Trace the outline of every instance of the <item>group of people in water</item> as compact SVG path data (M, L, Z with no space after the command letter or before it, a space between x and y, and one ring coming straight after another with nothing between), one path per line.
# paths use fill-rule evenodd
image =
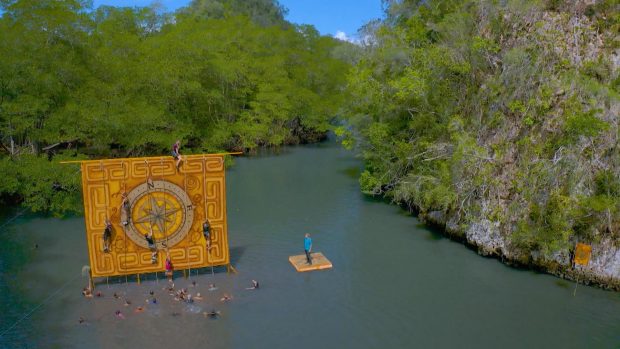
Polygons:
M161 290L168 294L173 301L191 304L198 301L203 301L203 297L200 292L191 293L189 288L182 288L176 289L173 281L169 281L168 285ZM160 303L155 296L155 292L151 290L145 302L146 306L140 305L136 306L133 312L137 314L146 311L148 306L156 306ZM82 292L83 296L87 298L102 298L105 296L99 291L94 294L89 287L85 287ZM214 319L221 315L220 310L212 309L211 311L203 312L204 316ZM233 301L233 296L228 293L223 293L219 301L223 303ZM251 287L246 288L246 290L255 290L259 289L259 282L256 280L251 280ZM115 317L122 320L125 319L124 312L117 309L114 313ZM207 289L210 291L215 291L219 289L212 282ZM123 305L129 308L133 303L125 297ZM114 299L122 300L124 298L114 291L113 296ZM85 317L80 317L78 323L82 324L86 323ZM197 286L196 281L192 281L191 285L195 290ZM181 314L174 310L171 315L176 316Z

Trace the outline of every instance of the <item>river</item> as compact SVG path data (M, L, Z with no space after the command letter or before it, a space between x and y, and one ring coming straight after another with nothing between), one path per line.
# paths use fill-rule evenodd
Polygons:
M191 293L200 292L205 299L190 305L174 301L163 289L167 283L152 276L140 284L123 278L97 284L103 298L85 299L79 294L87 279L81 276L81 267L87 264L83 217L58 219L26 214L8 222L13 213L6 213L0 233L0 334L0 348L426 348L620 348L620 294L580 285L573 296L575 284L544 274L508 267L493 259L486 258L428 228L396 206L362 195L356 181L363 164L333 142L315 145L283 148L277 154L269 153L237 159L227 173L228 219L232 261L239 274L229 275L221 268L212 276L209 269L175 281L178 287L188 287ZM298 274L288 262L288 255L303 253L303 233L312 233L315 250L323 252L334 264L334 269ZM218 319L205 318L202 312L215 309L222 313ZM259 291L246 290L253 278L261 282ZM150 291L154 291L158 304L145 306ZM218 301L225 291L235 298L226 304ZM141 314L133 312L138 303L147 307ZM212 281L219 287L215 292L206 290ZM115 310L123 311L125 319L115 317ZM125 298L132 300L132 306L122 306Z

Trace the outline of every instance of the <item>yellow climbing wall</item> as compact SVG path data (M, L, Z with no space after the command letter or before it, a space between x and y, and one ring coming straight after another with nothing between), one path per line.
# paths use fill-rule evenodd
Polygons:
M167 250L176 270L229 264L229 251L227 234L224 155L190 155L185 157L182 166L177 171L173 157L134 158L84 161L81 166L87 242L92 275L96 277L158 272L163 270ZM153 232L158 252L157 264L153 264L144 234ZM104 252L103 235L107 218L112 224L112 236L109 252ZM202 225L206 215L211 223L211 249L207 251L205 238L202 233ZM121 224L121 219L125 219L121 205L124 192L128 197L130 218L127 225Z

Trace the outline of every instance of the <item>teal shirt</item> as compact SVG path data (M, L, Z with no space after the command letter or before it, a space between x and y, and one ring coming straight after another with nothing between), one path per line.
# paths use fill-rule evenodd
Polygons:
M305 237L304 240L304 249L307 251L309 251L312 246L312 239L309 237Z

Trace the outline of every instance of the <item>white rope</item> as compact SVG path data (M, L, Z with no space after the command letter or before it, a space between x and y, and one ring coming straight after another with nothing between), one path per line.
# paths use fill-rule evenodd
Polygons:
M1 225L0 226L0 230L3 230L3 228L13 221L21 216L24 212L28 210L28 208L24 208L23 210L19 212L13 217Z
M186 246L185 250L186 256L186 262L189 269L189 277L191 280L191 268L189 258L189 246ZM186 194L187 192L187 172L184 172L184 190ZM187 207L183 207L184 211L188 210L187 209ZM189 243L191 243L191 236L190 239ZM190 202L190 204L191 204L193 205L194 204Z
M163 158L164 157L160 158L161 174L161 179L163 187L163 191L164 195L163 197L164 213L164 221L163 225L164 229L164 235L166 243L166 250L168 253L168 238L167 234L166 213L166 202L165 200L166 186L164 178L164 173Z
M126 189L126 171L125 162L122 160L121 164L123 168L123 196L124 194L123 204L120 209L123 210L126 216L127 225L123 225L124 236L123 237L124 246L123 251L123 262L120 270L126 270L126 262L127 256L126 258L127 248L127 227L131 221L131 206L129 211L126 210L124 206L129 205L128 200L129 200L128 195ZM118 215L122 217L122 213ZM126 277L126 285L127 283L127 275Z
M207 187L206 170L206 160L203 154L203 189L204 203L205 221L208 221L208 215L207 196L206 185ZM211 275L214 276L214 267L211 260L210 249L211 251L211 245L210 241L206 241L207 247L207 260L211 265ZM213 239L211 233L212 235L211 227L209 227L210 231L209 232L209 240ZM203 233L204 235L204 230Z

